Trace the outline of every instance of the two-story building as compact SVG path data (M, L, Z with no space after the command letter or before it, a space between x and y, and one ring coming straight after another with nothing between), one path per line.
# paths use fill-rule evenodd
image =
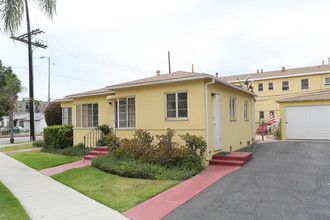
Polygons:
M282 139L322 139L326 140L330 139L330 65L321 65L317 66L289 69L284 67L280 70L267 72L262 71L256 73L222 77L226 80L236 85L244 84L245 82L252 83L253 89L258 95L255 107L255 116L256 122L261 121L269 121L271 112L276 120L282 120Z

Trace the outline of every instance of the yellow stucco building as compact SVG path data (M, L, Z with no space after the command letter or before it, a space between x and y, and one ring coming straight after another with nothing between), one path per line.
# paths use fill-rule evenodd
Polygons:
M201 136L207 141L207 160L214 154L221 151L233 151L254 143L254 107L256 94L243 88L238 87L220 78L210 75L180 71L156 76L119 84L110 86L101 89L70 95L56 101L61 103L63 111L63 123L71 123L74 127L74 145L83 142L83 136L98 125L105 124L109 125L117 136L123 138L132 138L136 129L146 130L153 135L165 133L168 127L176 131L174 141L184 144L178 135L188 133Z

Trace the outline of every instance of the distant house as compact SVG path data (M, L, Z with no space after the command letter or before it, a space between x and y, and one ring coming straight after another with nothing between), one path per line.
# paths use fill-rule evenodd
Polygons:
M253 81L254 92L258 94L258 97L256 102L255 115L256 121L263 120L268 121L271 112L277 121L284 116L280 113L280 105L275 101L288 98L325 90L330 88L330 65L317 65L319 66L303 67L299 68L287 69L284 67L280 70L264 72L263 70L248 74L226 76L221 78L235 85L239 85L247 79L249 83Z
M66 96L62 99L54 101L61 102L64 123L74 124L74 144L82 142L85 134L101 124L107 124L112 127L116 136L123 138L132 138L134 133L138 129L145 129L153 135L165 133L167 128L175 129L176 135L174 141L184 144L178 135L188 133L201 136L207 141L207 161L212 155L222 151L233 151L254 143L254 113L255 93L231 84L226 81L212 75L178 71L178 72L170 73L114 85L100 89Z
M15 115L14 118L14 125L16 126L20 126L24 128L30 129L30 114L23 114L21 115ZM42 133L44 128L48 126L47 125L45 119L44 114L38 113L36 113L34 123L35 121L35 132L36 134L40 134Z

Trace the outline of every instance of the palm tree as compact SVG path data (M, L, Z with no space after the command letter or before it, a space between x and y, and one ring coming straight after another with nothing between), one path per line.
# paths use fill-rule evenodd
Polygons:
M10 143L14 143L14 137L13 132L14 134L13 127L13 113L15 106L15 104L18 98L18 93L22 92L24 89L21 84L21 82L17 77L15 74L7 74L5 77L5 86L2 86L0 90L0 97L3 98L7 99L9 102L10 109L9 112L9 126L11 130L11 132Z
M13 36L18 30L22 22L25 10L26 15L27 27L28 54L29 60L29 88L30 106L34 106L33 102L34 98L33 90L34 92L33 83L33 60L31 39L30 20L29 15L28 4L28 0L0 0L0 21L4 20L4 31L11 34ZM40 10L44 12L51 20L56 12L56 0L34 0L39 6ZM30 140L33 141L35 140L34 127L34 108L30 108Z

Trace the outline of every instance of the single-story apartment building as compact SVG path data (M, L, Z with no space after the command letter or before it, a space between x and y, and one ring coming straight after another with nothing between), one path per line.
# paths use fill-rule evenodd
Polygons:
M177 134L188 134L201 136L207 141L207 149L206 160L210 160L210 156L221 151L234 151L253 143L255 134L254 115L254 109L256 94L212 75L206 74L179 71L166 74L161 74L151 77L109 86L101 89L70 95L56 101L60 103L63 110L63 123L74 124L74 145L83 142L83 137L98 125L106 124L113 128L115 135L121 138L132 138L134 133L138 129L147 130L151 135L164 134L168 127L176 131L174 141L183 145L183 141Z

